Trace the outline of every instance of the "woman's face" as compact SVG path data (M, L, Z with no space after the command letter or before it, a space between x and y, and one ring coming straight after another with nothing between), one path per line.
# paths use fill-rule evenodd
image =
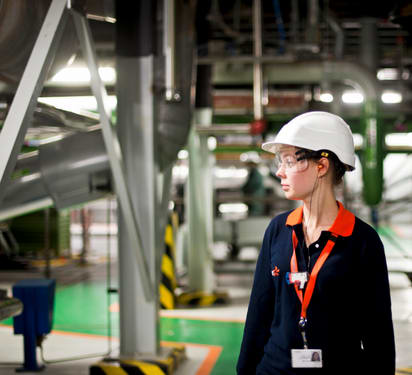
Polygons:
M278 168L276 174L281 180L281 185L287 199L296 200L304 200L310 197L313 192L318 173L316 165L313 161L305 159L301 160L296 160L298 159L295 154L298 149L292 146L282 146L276 156L278 160Z

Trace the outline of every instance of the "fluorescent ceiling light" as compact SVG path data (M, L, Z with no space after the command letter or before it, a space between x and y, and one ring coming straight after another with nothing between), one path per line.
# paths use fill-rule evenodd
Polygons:
M402 101L402 94L398 92L392 91L386 91L382 93L381 98L382 102L388 104L394 104L401 103Z
M61 70L57 73L51 78L51 82L56 83L73 84L86 83L90 83L90 73L88 67L66 67ZM116 80L116 72L114 68L110 67L99 67L99 74L103 82L108 83L114 83Z
M377 74L377 78L380 80L396 80L400 79L405 80L409 79L410 73L411 72L407 69L402 69L401 73L400 70L395 68L386 68L378 70Z
M64 110L80 114L89 111L97 111L97 104L96 100L94 96L75 96L71 97L42 97L38 98L38 101L55 107ZM105 105L108 109L110 113L112 111L116 108L117 102L117 96L108 96Z
M173 178L180 179L186 179L188 175L188 167L185 165L175 165L172 170L172 172Z
M216 178L246 178L248 174L248 170L245 168L238 168L232 167L226 168L216 167L214 170L214 174Z
M246 213L248 210L248 208L246 204L242 203L223 203L218 206L218 208L219 212L223 214L226 213Z
M182 149L182 150L179 151L177 157L178 155L178 159L182 160L187 159L189 154L187 150Z
M384 68L377 71L377 78L380 80L397 80L398 78L398 69L394 68Z
M217 141L215 137L211 136L207 139L208 148L210 151L214 151L216 149L217 145Z
M392 134L387 134L385 137L385 141L387 146L404 146L408 147L412 146L412 133L394 133Z
M343 93L342 97L342 101L347 104L358 104L362 103L364 99L362 94L360 92L352 90L353 91L347 91Z
M325 103L329 103L333 102L333 95L329 92L324 92L320 94L320 101Z

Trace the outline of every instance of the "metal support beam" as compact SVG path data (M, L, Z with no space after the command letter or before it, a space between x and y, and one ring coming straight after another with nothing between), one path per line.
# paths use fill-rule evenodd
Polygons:
M88 22L85 17L74 10L72 10L73 17L76 29L82 48L83 53L90 71L92 91L96 99L99 112L102 129L103 137L108 155L115 184L115 189L121 208L127 230L131 240L139 270L140 280L143 287L145 299L152 302L154 295L154 288L150 279L150 275L148 263L144 253L145 248L143 242L139 223L133 209L129 190L127 185L123 168L123 159L119 141L116 134L113 130L110 120L110 114L105 105L107 94L106 90L98 72L97 60L90 29Z
M0 135L0 201L4 198L5 188L15 167L18 155L23 144L25 135L30 122L47 74L52 63L66 23L68 14L66 6L68 0L53 0L44 21L12 102L7 116L4 122Z

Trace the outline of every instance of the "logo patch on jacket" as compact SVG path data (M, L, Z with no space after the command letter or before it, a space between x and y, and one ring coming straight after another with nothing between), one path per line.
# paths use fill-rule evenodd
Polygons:
M272 273L272 276L277 277L275 276L279 276L280 271L278 267L276 266L275 266L271 273Z

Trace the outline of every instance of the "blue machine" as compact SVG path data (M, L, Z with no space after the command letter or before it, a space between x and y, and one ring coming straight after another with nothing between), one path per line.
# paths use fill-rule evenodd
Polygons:
M45 279L28 279L17 282L13 287L13 296L18 299L23 303L23 313L13 318L14 334L23 334L24 338L24 364L22 368L16 370L20 372L29 371L41 371L44 367L37 364L36 350L37 342L45 335L51 332L53 320L53 315L55 288L55 280Z

